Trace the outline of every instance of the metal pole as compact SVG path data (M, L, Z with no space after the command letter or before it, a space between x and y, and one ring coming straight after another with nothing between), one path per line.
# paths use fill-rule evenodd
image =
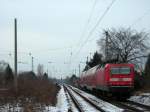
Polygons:
M79 65L79 77L80 75L80 63Z
M49 69L51 67L51 63L54 63L50 61L48 62L48 71L51 78L52 76L52 69ZM50 64L50 67L49 66Z
M75 76L76 74L76 68L75 70Z
M88 55L87 58L87 64L89 60L88 59Z
M48 67L47 70L47 74L49 75L48 71Z
M109 35L107 31L105 31L106 36L105 45L105 59L107 62L108 58L108 35Z
M32 72L34 72L34 63L33 65L34 61L34 57L32 55Z
M15 68L14 81L15 90L17 93L18 89L17 86L18 88L17 77L17 20L15 17L14 24L14 31L15 29L14 34L15 38L14 49L15 47L14 53L15 57L14 55L14 70Z

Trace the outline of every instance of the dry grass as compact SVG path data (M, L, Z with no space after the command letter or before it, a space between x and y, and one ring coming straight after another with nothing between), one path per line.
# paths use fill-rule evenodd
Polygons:
M18 79L18 91L19 92L15 93L14 88L12 88L7 91L0 92L0 100L4 102L13 102L14 100L23 104L35 103L39 103L49 105L55 105L57 100L56 97L58 92L60 88L54 84L48 81L49 80L45 80L35 79L31 80L27 79L29 80Z
M13 86L12 88L13 83L11 86L8 86L12 89L0 90L0 102L1 108L5 107L8 103L9 105L9 107L16 108L18 104L20 105L18 106L22 108L24 112L32 112L43 111L44 107L49 105L54 106L56 104L57 98L57 94L60 88L61 87L59 87L48 80L34 79L18 79L18 91L17 93L15 92ZM8 111L10 111L10 108L8 108Z
M43 103L52 104L54 105L56 102L56 96L59 89L57 86L52 83L51 83L47 80L26 80L28 81L19 80L18 83L18 92L17 96L21 97L30 98L31 98L37 102Z

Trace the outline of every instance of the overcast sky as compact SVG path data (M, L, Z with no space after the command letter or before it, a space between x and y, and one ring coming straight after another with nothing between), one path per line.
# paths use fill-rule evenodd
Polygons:
M19 71L24 71L31 70L31 58L28 53L31 52L34 59L34 71L36 71L37 65L40 63L44 65L45 72L48 67L49 75L55 77L60 78L61 74L64 77L74 72L78 73L78 68L79 62L85 62L88 55L90 58L90 53L94 54L94 51L99 50L96 41L101 37L103 29L112 28L126 27L130 27L139 31L144 30L150 33L150 0L116 0L108 12L88 40L88 41L83 47L77 55L77 51L86 39L88 34L95 25L101 16L112 1L113 0L0 0L0 56L0 60L4 60L10 63L13 68L13 60L14 32L14 18L16 17L18 21L18 60L25 64L18 63ZM89 23L87 26L87 22L89 18L89 15L92 15ZM81 63L81 69L84 67L85 63ZM86 27L86 31L83 36L82 34ZM52 63L47 64L51 61Z

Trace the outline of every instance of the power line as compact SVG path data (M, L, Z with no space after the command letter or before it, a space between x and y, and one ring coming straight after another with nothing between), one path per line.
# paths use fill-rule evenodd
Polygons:
M80 42L82 41L82 37L84 37L85 33L87 30L89 24L92 18L95 7L96 6L97 0L94 1L94 2L91 10L87 21L82 32L78 42L77 45L78 46L80 46ZM70 64L69 69L70 71L71 67L72 57L72 52L71 50L70 62L69 66Z
M103 19L112 6L113 4L116 0L113 0L106 9L100 18L99 18L97 23L96 24L90 32L82 46L84 46L88 41L90 37L93 33L97 27ZM81 48L82 48L82 47L81 46Z
M140 17L131 24L130 27L132 27L138 23L140 21L147 15L150 13L150 9L148 10Z
M103 19L112 6L116 0L112 0L112 1L106 9L102 15L102 17L101 15L97 22L95 26L93 28L89 33L86 39L82 45L80 47L78 51L75 56L75 57L79 54L81 50L88 41L90 37L93 33L97 27Z
M80 40L81 42L82 37L84 37L85 33L87 30L89 24L92 18L93 14L97 1L98 0L95 0L90 13L86 24L85 25L82 33L81 34L80 38L77 45L80 45Z
M95 0L92 7L87 21L84 27L78 42L77 45L78 46L82 45L80 44L82 40L82 39L84 36L87 30L89 24L92 18L93 14L97 1L98 0ZM70 61L70 66L71 64L71 59Z

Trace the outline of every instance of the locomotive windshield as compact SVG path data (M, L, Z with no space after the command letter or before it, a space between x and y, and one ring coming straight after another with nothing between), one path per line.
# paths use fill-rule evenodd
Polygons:
M115 67L111 68L111 74L130 74L130 68L128 67Z

